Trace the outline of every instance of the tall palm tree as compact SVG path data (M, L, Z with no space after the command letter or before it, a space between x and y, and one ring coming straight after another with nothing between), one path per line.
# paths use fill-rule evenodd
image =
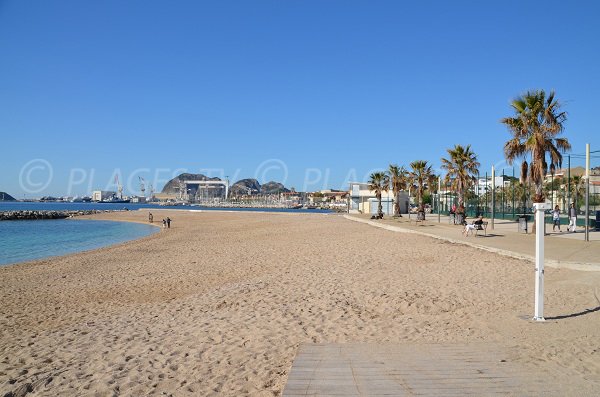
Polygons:
M447 171L445 182L451 182L452 189L457 193L459 206L464 204L464 198L466 193L473 185L476 180L476 176L480 165L474 152L471 151L471 145L464 147L460 145L455 145L454 149L447 149L449 159L441 158L442 163L441 167Z
M512 101L511 105L515 113L513 117L502 118L501 123L505 124L513 137L505 143L504 151L507 162L511 165L517 158L522 158L522 181L524 173L528 175L535 188L534 202L540 203L545 201L543 186L543 181L549 166L562 166L562 152L570 150L571 146L566 138L557 138L564 130L564 123L567 118L566 112L560 110L561 106L552 90L547 97L544 90L529 91ZM526 164L529 157L530 163Z
M424 211L423 200L424 191L426 186L431 186L434 184L435 176L430 165L429 166L426 160L417 160L410 163L411 171L408 173L412 184L416 185L417 191L417 200L419 207L420 212Z
M381 217L383 216L382 203L382 192L388 191L389 187L389 181L388 177L385 172L375 172L370 175L369 185L369 189L375 192L376 197L378 201L378 216Z
M408 181L408 174L406 170L403 166L399 166L395 164L390 164L387 173L389 179L389 183L390 187L393 192L395 198L394 211L394 216L403 217L400 213L400 204L398 199L400 191L407 189Z
M571 177L570 185L571 189L570 196L572 202L576 204L576 209L584 199L585 185L585 179L579 175L575 175Z

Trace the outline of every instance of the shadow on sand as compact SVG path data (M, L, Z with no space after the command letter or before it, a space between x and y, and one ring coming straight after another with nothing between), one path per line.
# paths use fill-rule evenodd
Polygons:
M586 309L583 311L575 313L550 317L545 317L546 320L558 320L577 317L600 311L600 306L599 306L592 309Z

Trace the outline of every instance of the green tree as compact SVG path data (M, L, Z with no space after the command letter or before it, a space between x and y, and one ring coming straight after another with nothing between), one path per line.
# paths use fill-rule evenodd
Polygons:
M408 181L408 173L403 166L399 166L395 164L390 164L387 173L388 178L390 187L394 195L394 216L401 217L400 210L400 204L398 198L400 192L407 189Z
M417 190L417 195L416 195L419 208L419 211L424 211L424 203L423 201L425 188L434 184L435 178L431 167L426 160L417 160L410 163L411 171L409 172L409 176L411 183L415 185Z
M370 175L369 185L369 189L375 192L376 197L378 201L378 216L381 217L383 216L382 201L382 192L388 191L389 187L389 180L387 174L384 172L375 172Z
M511 105L514 111L513 117L502 118L501 122L506 125L513 137L505 143L504 151L507 162L511 165L516 159L523 158L521 177L523 183L527 177L533 183L535 190L534 202L540 203L545 201L543 186L543 182L549 166L562 166L562 152L570 150L571 146L566 138L557 138L564 131L564 123L567 118L566 112L560 110L561 106L552 90L548 96L542 89L536 91L529 91L512 101ZM530 163L526 163L529 157Z
M576 208L579 208L580 204L584 201L585 187L585 180L581 175L576 175L571 177L570 185L571 189L571 201L576 204Z
M471 150L470 144L465 147L456 144L453 149L447 149L449 158L442 158L442 168L446 170L446 174L445 181L451 183L451 188L457 193L459 206L464 204L465 195L473 185L476 180L476 177L480 164L477 160L477 156Z

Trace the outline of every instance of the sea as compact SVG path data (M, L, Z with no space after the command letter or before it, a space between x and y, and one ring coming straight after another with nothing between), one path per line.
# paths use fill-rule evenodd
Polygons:
M127 222L73 219L59 219L55 220L32 220L0 221L0 266L49 257L62 255L94 249L143 237L160 230L156 226ZM161 206L153 204L111 203L75 203L53 202L0 202L0 211L39 210L53 210L57 211L70 210L143 210L157 208L179 210L213 210L311 213L327 213L330 211L303 209L264 209L242 208L219 208L195 206Z

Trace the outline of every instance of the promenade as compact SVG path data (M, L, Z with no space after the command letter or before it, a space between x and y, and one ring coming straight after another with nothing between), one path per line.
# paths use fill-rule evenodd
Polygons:
M449 217L444 215L439 216L439 222L437 214L427 214L424 222L415 222L417 214L405 215L399 218L387 217L381 220L371 220L369 215L345 215L345 218L396 232L416 233L448 241L467 245L524 260L535 261L535 234L531 232L534 223L529 222L527 234L519 231L517 222L510 220L495 220L493 227L490 219L483 219L488 222L487 232L479 231L477 236L473 235L466 236L462 235L463 226L451 223ZM566 232L566 225L561 225L562 232L552 232L552 225L547 224L545 240L545 266L558 267L586 271L600 271L600 232L590 231L589 236L589 241L585 241L585 233L583 228L579 227L575 233ZM474 220L468 218L468 223Z

